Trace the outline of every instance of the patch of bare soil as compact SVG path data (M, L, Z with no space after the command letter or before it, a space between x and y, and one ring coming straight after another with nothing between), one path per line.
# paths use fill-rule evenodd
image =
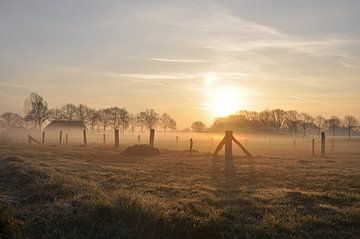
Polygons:
M141 145L137 145L131 146L125 149L125 150L122 154L126 156L155 156L160 155L160 151L157 148L151 147L148 145L143 144Z

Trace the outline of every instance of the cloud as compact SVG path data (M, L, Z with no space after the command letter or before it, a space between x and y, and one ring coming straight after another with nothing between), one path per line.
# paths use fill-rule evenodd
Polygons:
M161 58L150 58L147 60L154 61L162 62L175 63L205 63L209 61L197 59L177 59Z

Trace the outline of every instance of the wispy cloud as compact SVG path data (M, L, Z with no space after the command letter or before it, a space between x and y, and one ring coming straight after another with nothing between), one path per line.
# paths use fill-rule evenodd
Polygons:
M169 58L150 58L147 60L154 61L162 62L175 63L205 63L209 61L198 59L181 59L171 58L173 59Z

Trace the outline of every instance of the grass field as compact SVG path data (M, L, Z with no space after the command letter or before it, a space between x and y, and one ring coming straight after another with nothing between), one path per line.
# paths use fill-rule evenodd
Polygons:
M237 156L230 162L224 163L223 157L213 158L204 152L191 157L181 151L162 150L162 155L150 158L142 157L133 158L121 156L122 149L105 148L98 145L83 147L74 145L68 146L15 144L0 146L0 238L360 238L360 155L352 152L329 156L325 159L293 154L288 156L259 156L251 160Z

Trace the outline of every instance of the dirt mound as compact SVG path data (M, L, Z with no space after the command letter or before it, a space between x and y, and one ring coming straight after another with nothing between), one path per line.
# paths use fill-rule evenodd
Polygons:
M131 146L125 149L125 150L122 154L126 156L153 156L160 155L160 151L158 149L151 147L148 145L143 144L141 145L137 145Z

